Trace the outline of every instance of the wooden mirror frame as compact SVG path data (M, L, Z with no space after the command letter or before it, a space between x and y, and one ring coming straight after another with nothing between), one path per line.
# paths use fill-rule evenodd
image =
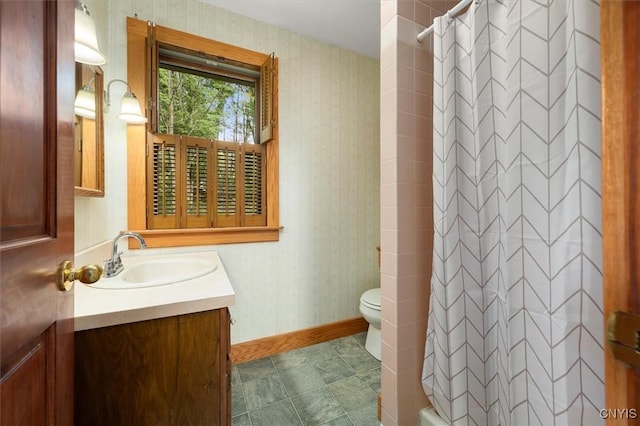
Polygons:
M93 86L95 90L96 112L95 120L88 119L77 115L74 116L74 183L76 196L104 197L104 116L103 112L104 94L104 78L102 69L98 66L91 66L84 64L76 63L76 75L75 94L94 77Z

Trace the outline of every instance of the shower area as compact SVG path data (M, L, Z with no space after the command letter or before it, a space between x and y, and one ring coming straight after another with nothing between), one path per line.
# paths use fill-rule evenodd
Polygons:
M604 424L598 413L604 406L604 367L602 289L602 235L599 4L597 0L536 1L474 0L459 13L447 13L457 2L417 0L381 3L381 189L382 399L382 425L417 425L417 412L432 404L441 424L513 425ZM429 26L432 32L420 43L415 36Z

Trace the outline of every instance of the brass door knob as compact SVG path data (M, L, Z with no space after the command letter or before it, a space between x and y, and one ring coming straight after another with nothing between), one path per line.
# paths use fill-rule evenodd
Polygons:
M640 367L640 315L636 313L616 311L610 314L607 321L607 338L611 351L616 359L634 367Z
M71 289L75 280L78 280L85 284L92 284L99 280L102 274L103 270L101 266L95 264L91 265L86 265L78 269L73 269L73 264L69 261L64 261L59 265L58 272L58 288L62 291L67 291Z

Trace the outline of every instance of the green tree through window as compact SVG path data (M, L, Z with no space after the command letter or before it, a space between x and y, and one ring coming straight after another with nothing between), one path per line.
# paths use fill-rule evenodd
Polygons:
M245 82L209 75L199 75L160 67L159 74L159 133L201 137L232 142L255 143L255 83Z

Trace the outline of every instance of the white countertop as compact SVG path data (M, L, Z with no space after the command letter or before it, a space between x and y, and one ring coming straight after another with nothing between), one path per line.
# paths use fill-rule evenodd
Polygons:
M214 272L192 280L176 283L144 288L114 289L92 288L79 282L75 282L75 330L77 331L166 317L210 310L232 306L235 302L235 294L218 253L214 251L185 252L186 256L210 259L218 263L218 267ZM155 252L155 249L147 249L121 256L126 270L128 265L138 263L144 259L160 259L180 256L181 253L167 253L163 251Z

